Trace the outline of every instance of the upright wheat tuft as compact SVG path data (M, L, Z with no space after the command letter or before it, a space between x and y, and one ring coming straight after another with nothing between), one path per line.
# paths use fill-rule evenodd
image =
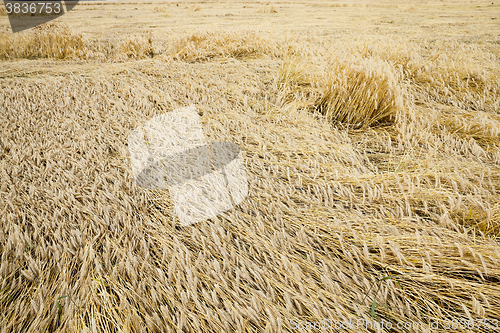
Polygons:
M332 69L327 75L323 93L316 106L319 111L332 121L344 124L354 128L364 128L377 123L394 122L397 112L403 108L401 88L398 84L398 79L395 71L388 63L371 60L363 60L359 64L347 63L335 64Z

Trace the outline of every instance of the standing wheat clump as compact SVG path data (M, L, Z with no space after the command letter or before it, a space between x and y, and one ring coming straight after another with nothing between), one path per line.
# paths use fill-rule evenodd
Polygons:
M57 22L51 22L38 26L22 34L8 34L6 33L0 34L0 59L6 59L25 58L30 59L47 58L66 59L83 57L86 51L86 42L83 34L77 32L73 32L68 25Z
M326 77L325 89L317 105L317 109L330 120L337 123L342 123L354 128L364 128L377 123L394 122L397 111L401 109L403 104L402 94L394 68L385 62L369 60L371 61L363 61L359 64L345 63L336 64L333 69Z

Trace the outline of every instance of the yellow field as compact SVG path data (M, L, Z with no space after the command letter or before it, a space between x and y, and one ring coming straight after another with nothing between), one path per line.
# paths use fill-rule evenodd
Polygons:
M437 323L443 331L492 331L500 326L500 2L490 1L417 1L161 2L82 2L61 18L31 30L12 34L4 11L0 16L0 332L250 332L319 331L320 323L334 331L435 332ZM243 150L250 194L240 205L213 219L186 227L179 226L168 190L143 190L134 183L126 140L131 132L152 117L187 105L196 105L208 140L235 142Z

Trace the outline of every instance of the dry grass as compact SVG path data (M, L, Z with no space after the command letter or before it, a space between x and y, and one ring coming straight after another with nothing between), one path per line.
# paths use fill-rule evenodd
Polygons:
M275 49L272 43L262 39L252 31L246 32L238 32L238 33L222 31L198 31L175 40L172 44L170 52L174 59L192 62L209 60L217 57L228 57L239 58L262 55L273 52Z
M264 5L260 7L259 8L257 12L260 13L269 13L273 14L278 13L277 9L274 6L270 5Z
M48 58L66 59L69 58L80 57L85 45L82 34L73 32L67 25L56 23L49 23L36 27L30 31L14 34L7 32L0 33L0 59L4 59L25 58L29 59Z
M198 11L200 11L201 7L200 9L200 6L196 5L191 5L190 7L189 5L189 10L193 12Z
M274 54L278 52L275 43L262 39L251 31L244 31L236 33L223 31L200 31L189 34L181 35L172 39L168 45L163 41L155 40L154 36L146 33L134 34L110 41L93 39L88 36L73 32L67 25L59 23L47 23L32 30L14 35L8 32L0 33L0 59L9 59L23 58L30 59L38 58L77 59L106 59L112 61L125 58L141 59L161 55L165 58L172 58L185 61L204 61L218 57L230 57L239 58L255 56L266 54Z
M311 28L305 18L313 4L285 4L272 20L284 20L300 11L303 27L288 37L283 31L252 30L255 26L228 29L212 28L215 15L225 22L226 3L203 7L207 25L176 33L166 27L127 30L128 24L102 34L74 26L57 23L15 35L1 33L0 81L0 332L266 332L293 331L293 321L356 320L424 323L408 332L431 332L429 321L475 320L476 330L479 320L496 320L500 311L500 128L498 43L488 40L497 29L467 40L459 32L437 38L435 34L404 35L400 26L368 34L363 30L339 34ZM189 104L197 105L208 140L234 142L242 148L249 181L249 196L238 207L210 220L187 227L179 227L168 191L142 191L133 180L127 145L129 133L152 117ZM379 23L380 16L400 15L381 5L321 7L321 11L342 11L349 20L360 12ZM414 14L457 11L472 21L481 11L470 14L475 5L437 3L417 4ZM160 4L107 4L106 11L118 16L126 5L148 18ZM105 25L100 10L88 10L89 22ZM169 21L187 7L169 5ZM347 331L366 332L373 331L360 326ZM490 22L479 17L478 30Z
M350 4L342 3L327 3L323 2L321 3L310 3L309 5L313 7L348 7L349 5Z
M280 66L278 70L278 74L276 78L276 85L278 89L287 89L296 90L301 88L299 87L309 86L312 84L312 80L310 70L305 62L295 59L290 60L284 60Z
M164 13L168 12L168 7L166 6L157 6L159 7L154 7L154 11L162 13Z
M131 36L120 45L119 55L124 54L129 58L140 59L147 57L153 57L155 52L153 42L153 36L135 35L136 36Z
M396 115L403 107L402 93L398 83L398 79L394 69L386 63L370 60L355 64L349 63L345 64L341 63L335 64L333 69L328 74L325 89L316 108L331 121L346 124L355 128L365 128L377 123L392 122L396 119Z

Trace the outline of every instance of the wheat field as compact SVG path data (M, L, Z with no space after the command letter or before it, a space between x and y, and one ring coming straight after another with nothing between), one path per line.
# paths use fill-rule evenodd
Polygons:
M40 27L13 34L4 10L0 17L0 332L308 332L331 331L360 332L433 332L439 329L457 332L492 332L500 325L500 113L500 2L496 1L315 1L228 1L150 2L81 2L67 14ZM150 118L191 104L197 107L207 140L234 142L241 148L248 177L249 195L240 205L216 217L187 227L179 226L168 190L143 190L134 181L127 144L128 134Z

